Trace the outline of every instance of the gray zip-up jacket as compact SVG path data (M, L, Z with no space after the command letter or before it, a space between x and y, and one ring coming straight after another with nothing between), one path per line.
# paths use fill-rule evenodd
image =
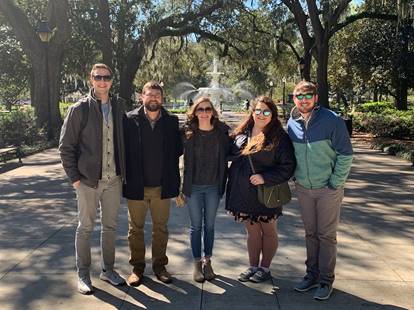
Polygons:
M67 175L72 183L80 180L85 184L91 187L97 187L98 183L102 176L102 126L103 118L100 101L93 97L92 89L88 96L80 100L69 108L61 130L59 145L59 151L63 167ZM114 126L114 150L117 175L121 176L122 180L125 180L125 164L124 145L122 119L124 112L124 100L118 97L110 96ZM87 108L81 106L87 104ZM87 116L83 115L87 110Z

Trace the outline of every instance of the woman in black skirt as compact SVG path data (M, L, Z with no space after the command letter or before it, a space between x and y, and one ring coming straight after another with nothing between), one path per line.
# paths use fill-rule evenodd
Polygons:
M248 117L235 130L233 134L234 142L232 146L232 152L234 156L230 169L226 197L226 209L234 216L236 220L244 223L247 234L247 244L250 266L237 277L239 281L252 281L257 283L265 281L271 278L269 267L277 249L278 243L276 220L282 213L282 208L268 208L258 201L257 186L263 184L270 186L286 182L293 175L296 164L292 142L283 128L277 114L277 109L271 98L264 96L260 96L254 100ZM253 173L249 158L250 157L256 173Z

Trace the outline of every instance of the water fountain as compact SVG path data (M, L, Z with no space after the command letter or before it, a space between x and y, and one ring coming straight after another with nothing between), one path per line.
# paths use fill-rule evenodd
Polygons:
M194 100L201 96L205 96L210 97L213 104L219 111L223 111L223 102L229 103L229 102L233 103L232 106L242 107L242 102L247 99L249 100L253 98L252 94L247 89L247 82L240 82L230 88L224 86L220 84L220 76L224 74L218 70L219 65L217 60L215 57L213 60L212 70L205 73L211 77L211 81L208 87L203 87L197 88L190 83L186 82L179 83L174 87L174 91L177 95L177 98L186 100L188 103L189 99Z

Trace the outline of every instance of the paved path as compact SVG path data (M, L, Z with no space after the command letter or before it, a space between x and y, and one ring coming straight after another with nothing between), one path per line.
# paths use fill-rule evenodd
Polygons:
M224 212L222 204L217 218L215 251L213 266L219 275L216 280L202 284L191 281L192 265L187 234L188 226L187 209L172 207L168 251L170 260L169 269L176 278L172 285L161 284L149 271L143 284L139 288L126 287L116 288L99 280L99 231L97 226L93 236L93 260L92 281L97 289L95 295L85 296L77 293L74 260L74 235L76 227L76 208L73 191L68 183L60 166L56 149L51 149L24 159L24 165L0 175L0 309L235 309L414 309L414 272L412 266L414 259L414 172L409 163L356 145L354 163L346 189L338 240L337 274L334 293L328 302L317 302L312 299L312 292L298 294L291 289L303 274L305 253L304 235L296 200L286 207L279 224L280 247L271 267L274 279L264 284L241 283L234 279L246 267L247 259L244 231L241 224L235 222ZM127 208L123 201L119 222L119 237L117 243L117 269L125 276L129 273L127 237ZM150 224L146 226L146 235L149 239Z

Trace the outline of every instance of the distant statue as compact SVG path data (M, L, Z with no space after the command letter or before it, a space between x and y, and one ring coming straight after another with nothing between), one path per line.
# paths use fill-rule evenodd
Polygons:
M247 99L245 100L243 106L244 104L244 108L247 112L249 110L250 106L250 101Z

